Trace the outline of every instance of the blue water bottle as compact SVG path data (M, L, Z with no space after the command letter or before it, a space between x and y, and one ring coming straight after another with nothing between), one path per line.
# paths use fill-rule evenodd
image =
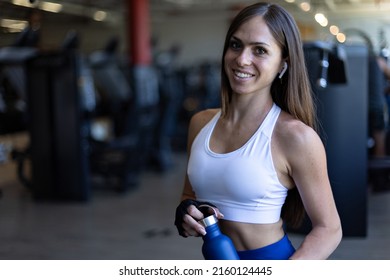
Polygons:
M203 236L203 241L202 252L205 260L238 260L239 257L235 248L230 238L222 233L219 228L218 224L218 220L215 215L211 215L200 221L204 225L207 234Z

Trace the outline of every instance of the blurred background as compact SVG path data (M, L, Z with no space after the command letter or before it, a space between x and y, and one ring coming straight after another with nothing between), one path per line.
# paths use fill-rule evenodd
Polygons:
M256 1L236 0L75 0L57 1L25 0L0 0L0 239L0 259L201 259L201 239L179 237L173 225L175 209L179 201L186 167L186 139L188 122L192 115L200 110L219 106L220 63L224 37L231 20L240 9ZM271 2L282 5L295 17L301 32L307 65L321 125L320 133L327 152L329 174L344 230L344 239L331 259L390 259L390 204L388 114L390 68L388 63L390 27L390 0L280 0ZM292 242L298 246L311 224L307 220L300 230L290 231Z

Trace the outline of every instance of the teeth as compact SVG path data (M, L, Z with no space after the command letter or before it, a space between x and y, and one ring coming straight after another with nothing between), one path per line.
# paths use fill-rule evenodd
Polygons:
M248 78L253 76L250 74L239 72L235 71L235 75L241 78Z

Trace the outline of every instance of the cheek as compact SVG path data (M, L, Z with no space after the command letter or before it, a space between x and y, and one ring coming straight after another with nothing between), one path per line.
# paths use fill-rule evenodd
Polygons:
M224 59L224 66L226 73L229 73L232 67L233 67L237 64L236 63L237 54L233 52L228 50L225 54Z
M229 50L227 50L224 56L224 64L227 65L231 64L235 58L235 56L234 52L232 52Z
M280 70L279 64L271 61L269 61L262 63L258 64L258 67L265 73L267 73L267 75L275 77L277 76Z

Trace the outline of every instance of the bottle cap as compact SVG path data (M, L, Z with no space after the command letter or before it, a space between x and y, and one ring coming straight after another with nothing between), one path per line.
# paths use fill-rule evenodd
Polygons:
M206 227L216 224L218 221L218 220L215 215L211 215L207 217L205 217L205 218L201 220L202 224Z

